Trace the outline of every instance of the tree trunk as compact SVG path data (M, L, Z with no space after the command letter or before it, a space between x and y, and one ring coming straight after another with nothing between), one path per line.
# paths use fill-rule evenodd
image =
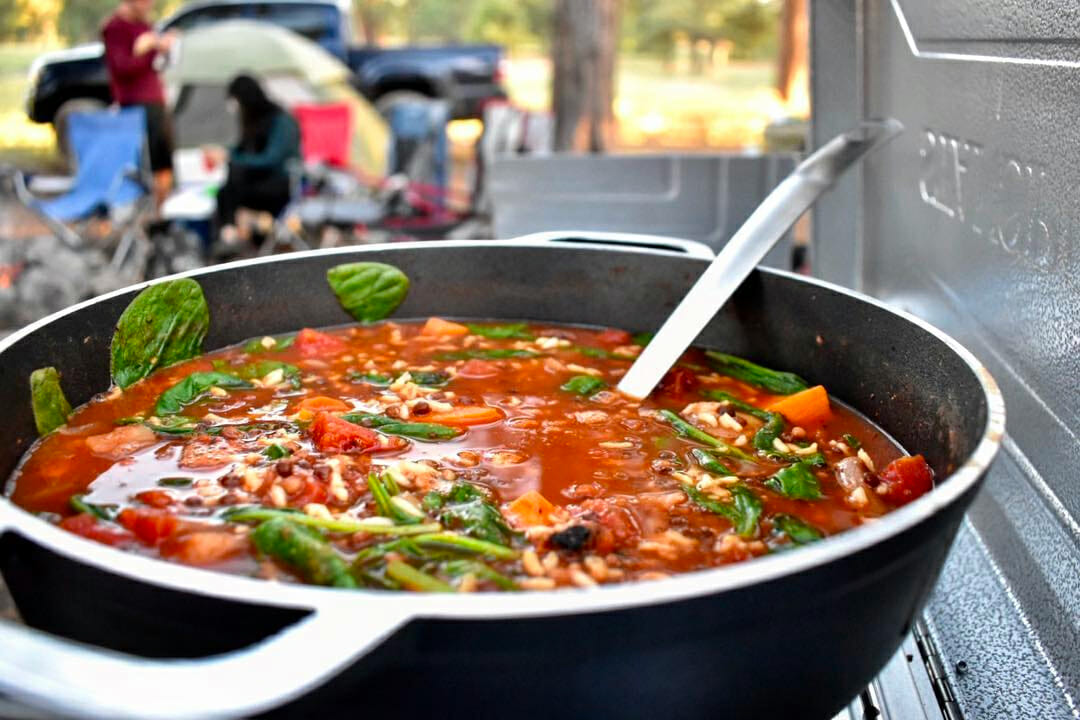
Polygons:
M617 0L556 0L553 25L552 52L553 70L552 101L555 123L555 147L556 151L583 150L602 153L610 143L614 126L613 105L615 60L619 18Z
M800 68L805 68L808 61L808 16L806 0L784 0L780 28L779 66L777 76L777 88L781 97L786 100L791 98L794 83L798 77Z

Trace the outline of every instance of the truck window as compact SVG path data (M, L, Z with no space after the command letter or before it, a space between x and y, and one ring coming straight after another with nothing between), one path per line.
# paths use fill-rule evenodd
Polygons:
M340 40L338 23L339 13L336 7L329 5L306 3L267 3L255 5L255 18L284 27L313 41L323 43Z
M223 21L242 18L247 16L247 8L241 4L223 4L198 7L178 15L166 25L166 29L174 29L182 31L187 31L198 27Z

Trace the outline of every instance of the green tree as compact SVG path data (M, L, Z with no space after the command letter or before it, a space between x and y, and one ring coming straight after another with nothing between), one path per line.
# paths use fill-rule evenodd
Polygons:
M679 37L687 39L691 44L695 69L700 69L703 59L696 48L703 43L710 54L718 42L725 41L731 43L733 57L756 56L769 49L769 43L775 43L775 30L781 4L776 0L665 0L628 0L625 26L632 48L642 51L671 57Z
M59 15L58 24L59 33L69 42L73 43L90 41L98 39L103 22L115 9L117 5L116 0L65 0Z

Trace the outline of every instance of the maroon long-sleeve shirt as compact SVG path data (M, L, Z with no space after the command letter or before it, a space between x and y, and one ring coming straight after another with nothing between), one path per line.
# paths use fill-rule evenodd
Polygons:
M153 67L156 51L146 52L139 56L134 53L135 40L142 34L154 30L149 24L126 19L114 13L102 27L102 36L105 49L105 56L113 100L121 106L136 104L163 104L165 100L164 90L157 72Z

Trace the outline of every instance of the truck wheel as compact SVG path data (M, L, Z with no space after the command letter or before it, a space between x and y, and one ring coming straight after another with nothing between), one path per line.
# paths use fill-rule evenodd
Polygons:
M64 102L56 111L52 123L56 139L57 146L71 173L75 173L75 160L72 155L67 136L67 129L68 119L73 113L98 111L105 108L106 104L99 100L91 98L76 98Z
M393 90L382 94L375 101L375 107L385 118L389 119L389 114L392 107L397 104L402 103L413 103L431 101L431 97L420 92L412 90Z

